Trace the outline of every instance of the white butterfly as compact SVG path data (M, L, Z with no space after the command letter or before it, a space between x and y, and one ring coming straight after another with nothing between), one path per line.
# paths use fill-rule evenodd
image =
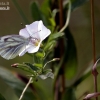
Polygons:
M25 28L20 30L19 35L9 35L1 37L0 38L0 55L4 58L8 60L11 59L15 58L17 55L21 56L25 54L26 52L30 53L34 53L38 51L41 43L46 37L50 35L50 33L51 33L49 29L48 29L43 25L42 21L36 21L32 23L33 24L28 25L27 24Z

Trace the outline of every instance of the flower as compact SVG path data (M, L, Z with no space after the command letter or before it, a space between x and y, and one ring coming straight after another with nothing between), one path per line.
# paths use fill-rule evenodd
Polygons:
M30 53L34 53L38 51L41 43L44 39L50 35L51 31L44 26L42 21L40 20L41 21L36 21L29 25L25 25L27 26L25 28L20 30L19 35L25 37L28 41L27 45L26 45L25 49L22 50L19 54L19 56L21 56L25 54L26 52Z

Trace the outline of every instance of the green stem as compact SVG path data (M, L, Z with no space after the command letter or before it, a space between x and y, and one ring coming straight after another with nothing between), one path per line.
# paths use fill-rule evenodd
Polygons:
M55 58L51 60L44 64L46 65L43 66L43 70L47 65L47 64L52 62L60 60L60 58Z
M68 0L69 6L68 7L68 11L66 20L65 24L61 29L59 32L63 32L65 30L69 23L71 12L71 2L72 1Z
M32 82L32 78L31 76L27 84L23 90L23 91L19 99L19 100L23 100L22 99L27 89Z

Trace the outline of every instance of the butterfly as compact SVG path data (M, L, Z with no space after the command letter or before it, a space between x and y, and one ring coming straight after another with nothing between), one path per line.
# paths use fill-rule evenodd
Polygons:
M26 25L26 27L25 28L20 30L19 35L9 35L0 37L0 55L4 58L8 60L11 59L15 58L17 55L21 56L25 54L26 52L30 53L34 53L38 51L41 43L46 37L50 35L51 31L44 26L42 21L36 21L31 24L30 25Z

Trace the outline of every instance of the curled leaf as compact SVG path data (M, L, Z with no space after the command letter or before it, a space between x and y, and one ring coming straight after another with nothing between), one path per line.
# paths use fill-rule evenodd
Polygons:
M0 95L0 100L6 100L1 94Z
M40 78L44 80L48 78L50 78L54 79L54 74L51 72L47 72L49 73L44 73L38 76L40 77Z
M18 68L18 63L14 63L16 64L12 64L11 67Z
M100 94L100 92L96 92L98 93L92 93L87 95L83 100L87 100L93 98L94 97L98 97Z
M97 64L100 59L100 57L93 66L92 69L92 74L95 76L99 75L98 74L98 73L96 69Z

